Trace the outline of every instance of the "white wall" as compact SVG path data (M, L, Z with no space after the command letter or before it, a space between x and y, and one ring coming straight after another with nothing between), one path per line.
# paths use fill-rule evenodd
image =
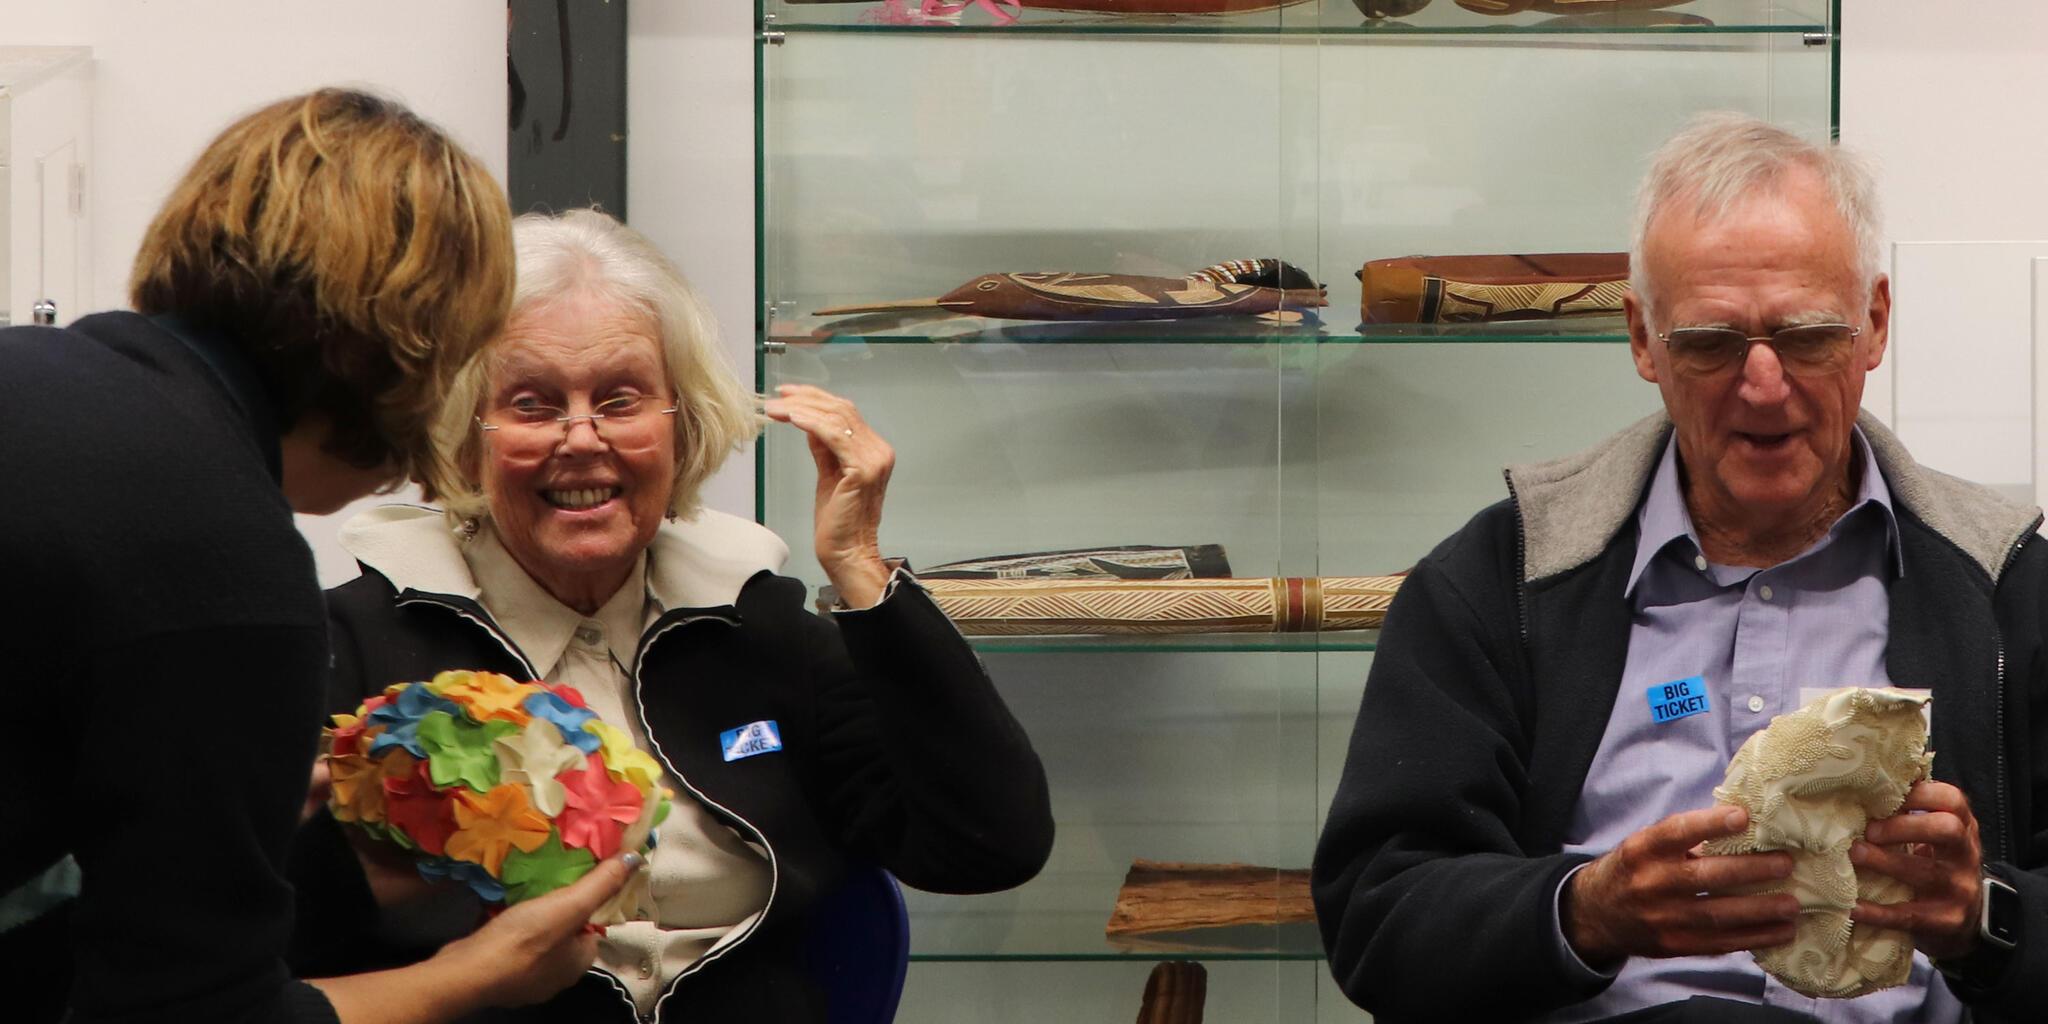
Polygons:
M2026 491L2024 475L2033 470L2033 421L2044 390L2034 383L2030 251L2048 254L2048 247L2000 244L2048 239L2048 193L2041 168L2048 165L2048 121L2033 109L2048 90L2048 6L2033 0L1981 0L1965 5L1930 5L1921 0L1845 0L1841 70L1841 136L1877 162L1891 240L1899 245L1898 322L1885 372L1873 377L1865 404L1893 421L1920 459L1965 476ZM2048 479L2033 471L2034 498L2039 502Z
M628 220L671 256L707 301L722 330L726 350L743 380L752 381L754 316L753 5L735 0L687 2L680 0L638 0L628 7ZM702 492L707 506L749 518L753 516L753 460L750 452L735 456Z
M140 238L165 193L203 145L232 119L270 100L329 84L363 87L394 97L440 125L503 180L506 166L505 4L500 0L350 0L346 3L305 0L196 0L175 3L144 0L0 0L0 45L88 45L96 62L94 148L88 199L93 205L94 284L91 306L110 309L125 305L125 279ZM354 564L332 541L347 512L322 519L300 517L328 585L355 576Z

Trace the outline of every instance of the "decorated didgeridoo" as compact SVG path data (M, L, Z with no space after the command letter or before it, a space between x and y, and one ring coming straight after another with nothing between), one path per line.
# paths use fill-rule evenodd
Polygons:
M994 273L982 275L936 298L834 307L815 311L820 316L872 313L937 307L956 314L1001 319L1068 321L1168 320L1226 315L1263 315L1319 308L1328 305L1324 287L1297 268L1276 259L1226 261L1181 278L1069 272Z
M1152 635L1259 632L1314 632L1379 628L1403 578L1399 575L1372 577L1294 577L1168 580L932 579L920 583L963 634L1007 636L1081 634Z
M1443 323L1538 319L1619 314L1629 285L1626 253L1555 253L1551 254L1409 257L1370 261L1357 273L1361 283L1361 317L1368 323Z

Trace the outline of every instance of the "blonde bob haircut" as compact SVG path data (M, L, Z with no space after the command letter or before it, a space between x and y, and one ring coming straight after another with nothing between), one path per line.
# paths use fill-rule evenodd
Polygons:
M677 411L674 420L676 462L669 511L684 518L699 510L701 484L761 429L751 398L722 352L714 320L692 287L668 259L643 234L596 209L576 209L556 215L526 214L514 219L512 233L518 268L512 318L573 295L598 298L644 317L658 339ZM428 482L430 494L455 522L488 518L488 502L480 487L481 433L476 427L498 361L491 346L458 374L432 433L440 475Z
M129 280L132 306L143 314L171 314L231 337L251 359L276 405L280 430L289 431L311 415L326 420L325 451L359 468L390 467L396 479L423 472L430 455L428 428L456 371L502 328L514 289L510 215L505 195L481 164L435 127L396 102L353 90L323 89L268 105L231 125L205 149L175 187L146 233Z

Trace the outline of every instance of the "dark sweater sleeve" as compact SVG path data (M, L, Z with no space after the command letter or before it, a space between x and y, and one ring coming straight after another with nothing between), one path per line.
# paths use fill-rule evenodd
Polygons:
M291 978L281 954L293 927L292 894L281 873L314 756L317 690L298 681L321 678L324 644L318 628L244 625L150 635L94 652L94 678L125 683L92 695L81 730L68 822L84 881L74 914L75 975L69 1019L78 1024L205 1021L226 1024L336 1020L325 996Z
M1573 966L1555 940L1554 896L1562 878L1585 857L1527 854L1514 835L1527 789L1522 723L1511 681L1522 674L1511 571L1473 572L1483 542L1455 537L1411 572L1390 609L1368 678L1345 763L1312 866L1313 896L1331 971L1346 995L1384 1022L1513 1019L1593 997L1609 983Z
M836 625L806 615L818 703L821 777L830 789L822 805L835 815L843 844L887 868L906 884L926 891L950 893L992 892L1020 885L1034 876L1049 856L1054 834L1047 785L1041 762L968 643L915 581L900 575L888 596L874 608L835 614Z

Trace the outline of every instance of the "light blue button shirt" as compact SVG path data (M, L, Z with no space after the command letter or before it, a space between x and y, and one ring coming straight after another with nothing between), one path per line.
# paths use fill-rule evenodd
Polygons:
M1884 662L1890 616L1886 581L1904 571L1890 494L1860 429L1853 438L1862 481L1857 500L1818 541L1794 558L1768 569L1722 566L1706 561L1681 492L1675 441L1668 444L1638 515L1640 539L1627 591L1634 613L1624 674L1603 739L1585 780L1563 848L1569 852L1603 854L1629 835L1674 813L1708 807L1736 749L1773 717L1801 707L1801 689L1891 685ZM1964 1010L1924 955L1915 953L1909 984L1851 1000L1815 999L1798 994L1764 973L1747 952L1719 956L1628 960L1602 995L1538 1019L1557 1023L1586 1021L1704 994L1782 1007L1832 1023L1957 1024ZM1648 693L1693 676L1705 681L1706 710L1658 721ZM1566 948L1567 962L1599 977Z

